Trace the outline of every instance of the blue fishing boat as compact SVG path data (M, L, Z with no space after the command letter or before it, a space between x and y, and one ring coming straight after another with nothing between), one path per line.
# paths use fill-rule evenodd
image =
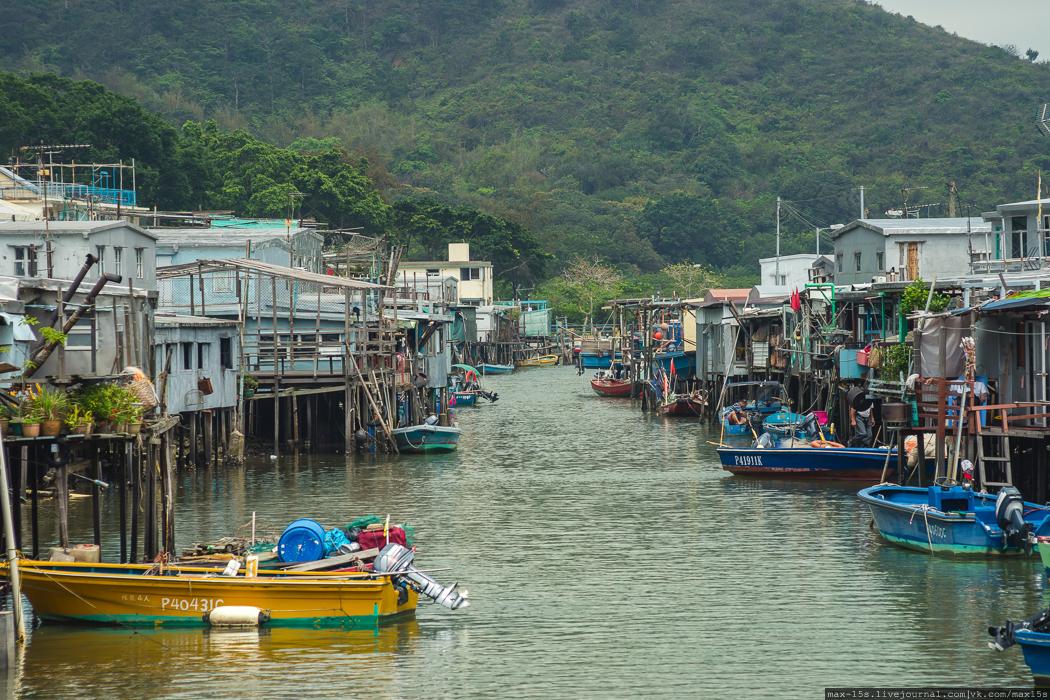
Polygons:
M801 438L806 437L806 430L803 428L807 418L805 415L782 409L765 417L762 422L763 428L778 435L785 436L793 436Z
M622 359L621 353L613 353L610 351L598 351L594 352L580 352L580 363L584 369L610 369L614 362Z
M1004 626L989 626L988 631L994 640L988 643L990 648L1001 651L1017 644L1021 646L1024 659L1032 674L1036 687L1050 687L1050 610L1046 610L1030 618L1016 622L1008 620Z
M462 431L458 427L422 424L418 425L397 428L392 431L400 453L422 453L440 451L451 451L456 449Z
M720 446L717 451L723 469L737 475L785 477L803 477L827 479L851 479L876 481L880 478L887 459L887 448L850 448L839 446L823 447L806 444L795 446L749 447ZM890 465L895 465L895 450L890 457ZM827 443L813 441L818 445Z
M1004 487L996 494L979 493L968 487L935 485L927 488L883 484L861 490L857 496L870 508L876 527L883 538L890 542L908 548L935 554L963 556L1023 555L1031 553L1043 526L1050 527L1048 507L1024 501L1015 487Z
M515 369L513 365L492 364L486 363L478 364L478 369L482 375L511 374Z
M453 398L452 405L457 407L472 406L477 405L478 393L473 391L453 391L452 394Z
M738 409L751 416L756 415L764 421L766 417L782 412L786 415L798 415L782 409L788 403L783 385L774 381L753 381L732 383L726 386L730 393L740 389L749 389L751 394L749 398L732 403L723 408L721 415L723 432L727 435L749 435L753 432L751 426L747 423L733 423L728 420L729 414Z

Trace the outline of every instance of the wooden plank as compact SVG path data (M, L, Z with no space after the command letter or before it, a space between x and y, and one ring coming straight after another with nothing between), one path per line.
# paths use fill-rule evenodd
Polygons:
M372 548L334 557L282 567L286 571L316 571L334 568L338 568L355 562L359 562L364 559L374 558L378 555L380 550L376 548Z

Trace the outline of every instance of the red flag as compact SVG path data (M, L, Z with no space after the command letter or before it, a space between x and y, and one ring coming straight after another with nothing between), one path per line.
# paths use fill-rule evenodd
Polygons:
M791 296L790 305L792 309L795 313L799 313L801 310L801 298L799 292L796 287Z
M670 362L670 372L672 375L676 373L676 371L673 358L672 358Z

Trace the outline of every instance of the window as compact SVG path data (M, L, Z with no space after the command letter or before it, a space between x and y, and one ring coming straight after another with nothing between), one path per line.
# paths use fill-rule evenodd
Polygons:
M37 265L36 246L16 246L13 248L14 258L14 276L23 277L35 277L37 274Z
M776 275L776 286L787 286L787 274L782 274L780 275Z
M439 269L427 269L426 272L426 276L429 277L437 277L441 274Z
M477 280L481 279L481 269L477 267L465 267L460 269L460 281L466 281Z
M93 349L92 336L92 324L90 319L80 319L67 334L67 341L65 347L66 351L89 351Z
M843 254L839 252L836 256L837 271L840 272L844 271L843 260Z
M220 339L219 347L220 349L220 364L223 369L233 369L232 344L232 338L224 337Z
M197 353L198 369L204 369L207 367L209 355L210 343L197 343Z
M185 370L189 370L193 369L193 343L189 342L180 343L182 354L182 368Z
M884 271L884 253L880 251L881 252L876 252L876 265L877 271Z
M140 279L144 279L144 248L135 248L136 277Z
M854 253L854 257L855 269L856 272L860 272L862 269L862 253L858 251Z
M114 273L118 275L122 275L122 260L123 248L119 247L114 247L113 252L113 263Z
M105 260L105 254L106 246L98 245L96 247L97 269L100 276L106 273Z

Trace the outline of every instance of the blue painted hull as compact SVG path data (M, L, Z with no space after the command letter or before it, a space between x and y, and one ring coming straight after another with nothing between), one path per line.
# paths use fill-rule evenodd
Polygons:
M454 427L423 425L398 428L392 431L400 453L420 453L440 451L451 451L456 449L461 433L460 429Z
M1021 647L1025 661L1032 673L1035 685L1041 687L1050 686L1050 634L1031 630L1017 630L1014 635L1017 642Z
M670 366L673 359L676 374L683 377L692 376L695 372L695 352L690 352L676 351L674 352L660 353L655 355L654 360L665 372L670 373Z
M887 450L870 448L814 448L810 447L744 448L721 447L717 450L723 469L738 475L752 475L786 477L802 477L832 479L851 479L877 481L880 477L886 462ZM891 468L896 464L895 454L889 458Z
M477 405L478 394L473 392L453 392L454 400L455 401L454 405L458 407L471 406Z
M955 487L951 489L909 487L892 485L881 485L861 490L857 496L870 508L876 528L884 539L899 546L929 553L951 556L979 556L1024 555L1023 546L1009 546L1005 533L995 521L995 495L981 494ZM1033 503L1025 503L1025 520L1038 527L1050 512Z
M508 374L512 373L515 369L513 365L481 364L477 366L479 370L483 375Z
M602 353L580 352L580 363L584 369L611 369L614 360L614 356L610 353ZM620 353L616 353L615 360L619 361L622 357Z

